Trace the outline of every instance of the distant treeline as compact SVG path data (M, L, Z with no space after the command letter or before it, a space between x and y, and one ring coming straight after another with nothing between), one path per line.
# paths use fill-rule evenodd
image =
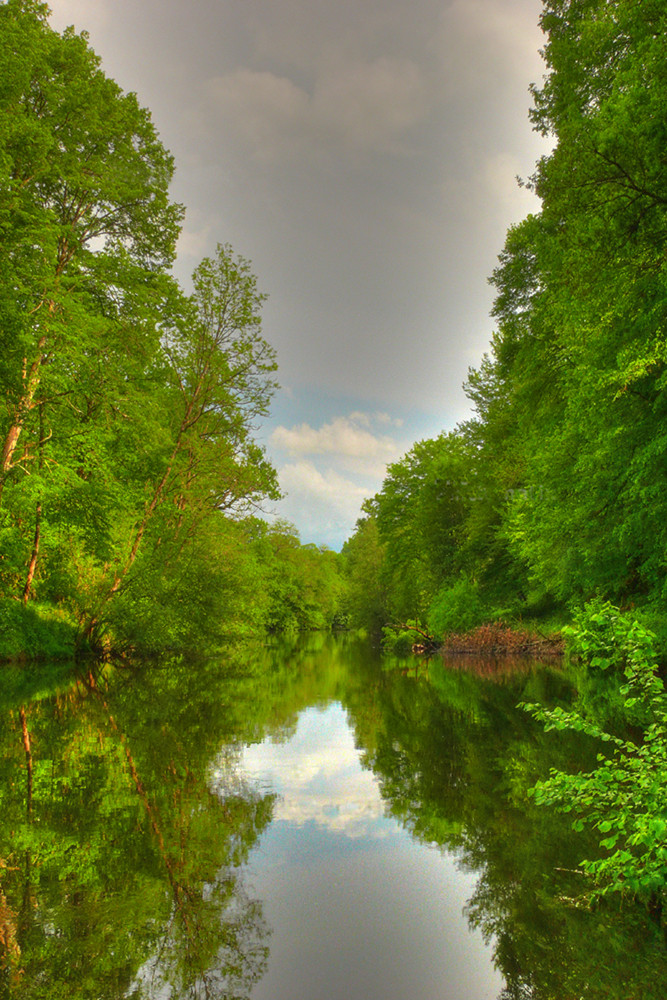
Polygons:
M368 502L345 551L350 565L356 618L371 623L412 619L442 633L499 617L567 615L569 609L597 595L636 610L655 625L663 621L667 584L667 78L665 70L667 7L662 0L545 0L541 20L547 73L541 86L532 87L534 128L553 143L552 152L541 159L527 185L541 198L541 210L510 230L493 277L497 328L489 353L470 374L466 388L476 415L453 431L415 445L402 460L390 466L381 491Z
M258 520L258 504L279 496L276 474L253 437L256 420L266 414L275 387L275 354L260 332L261 295L248 262L223 244L194 270L192 294L186 295L169 273L184 211L167 194L174 167L146 110L103 73L85 34L55 32L48 23L48 7L36 0L10 0L0 6L0 437L0 657L66 654L78 648L148 651L197 647L228 635L270 629L322 627L337 620L342 583L338 556L300 543L292 526Z

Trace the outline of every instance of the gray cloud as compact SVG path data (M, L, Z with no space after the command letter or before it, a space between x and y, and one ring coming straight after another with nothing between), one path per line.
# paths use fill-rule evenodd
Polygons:
M488 315L493 295L487 283L508 226L536 207L531 195L516 186L515 174L528 175L544 145L530 130L528 84L541 76L538 0L338 0L141 0L52 0L54 25L87 28L107 71L148 106L178 165L174 193L188 208L177 273L184 278L217 241L228 241L252 261L261 288L268 293L264 333L278 351L281 378L295 403L308 396L313 410L281 421L286 428L302 422L319 429L355 409L406 415L405 437L409 442L411 414L439 428L449 427L468 412L461 388L469 366L478 362L493 330Z
M427 117L426 83L417 65L408 60L383 58L370 62L339 65L319 74L311 93L300 87L287 77L268 72L243 68L211 80L208 88L220 122L253 159L267 165L283 162L292 165L306 158L315 169L325 160L331 165L341 158L367 152L401 153L401 134Z

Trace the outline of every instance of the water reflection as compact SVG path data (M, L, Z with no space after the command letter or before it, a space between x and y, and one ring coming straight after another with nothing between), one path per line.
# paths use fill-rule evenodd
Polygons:
M388 669L354 639L314 636L298 644L274 644L236 661L169 662L141 671L111 669L67 683L60 674L6 672L0 696L0 995L15 1000L226 997L280 1000L326 998L456 997L561 1000L566 997L661 1000L667 990L663 929L628 899L621 910L610 902L593 913L566 905L582 891L576 863L594 847L573 834L566 818L535 807L525 794L533 781L553 767L585 766L591 748L569 736L547 734L515 706L519 700L559 702L571 697L560 671L531 664L512 670L435 661Z
M246 996L263 972L268 951L260 903L247 893L239 865L271 817L272 798L247 790L221 798L210 793L205 780L206 760L235 727L224 711L226 691L220 680L211 692L185 664L177 663L142 678L113 672L79 679L69 690L8 710L2 736L2 887L0 995L21 998L217 997ZM212 713L211 694L221 697Z
M270 741L245 749L242 768L256 788L275 790L279 796L273 823L249 858L249 879L265 903L265 913L274 930L268 972L252 996L256 998L295 997L311 1000L324 995L331 1000L377 997L385 999L456 1000L463 996L494 1000L502 983L480 934L471 934L462 910L475 884L474 876L460 871L455 858L417 843L386 811L378 782L369 769L363 769L346 713L338 702L324 709L307 709L300 715L293 737L288 743Z
M354 838L379 836L384 809L377 782L369 771L360 767L359 754L347 723L346 713L338 702L325 709L307 709L300 715L296 731L288 743L276 743L270 739L261 744L246 748L240 766L251 782L258 787L275 791L279 796L274 812L274 821L286 822L298 828L312 822L328 830Z

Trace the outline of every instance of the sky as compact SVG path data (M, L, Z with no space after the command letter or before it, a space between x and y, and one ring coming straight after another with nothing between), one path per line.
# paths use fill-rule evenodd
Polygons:
M222 242L250 261L261 291L269 295L263 311L263 335L277 351L281 389L257 435L278 471L285 499L265 509L296 524L302 540L337 549L352 532L363 500L379 490L388 464L399 459L417 441L449 430L471 414L463 389L469 367L478 365L493 333L491 276L508 228L539 207L535 197L515 179L529 177L545 143L531 130L529 84L542 82L540 0L315 0L50 0L52 26L86 30L107 74L149 108L162 140L176 160L172 197L187 207L175 272L186 287L193 269Z

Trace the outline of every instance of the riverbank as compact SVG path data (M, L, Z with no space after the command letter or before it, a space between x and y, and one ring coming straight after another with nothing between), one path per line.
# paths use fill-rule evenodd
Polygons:
M538 657L549 656L563 656L565 649L565 641L560 631L542 632L528 628L519 627L499 621L486 624L466 632L449 634L439 648L441 652L466 654L477 653L488 655L517 654L530 654Z
M10 598L0 599L0 663L17 663L44 660L73 660L80 652L80 632L78 624L65 610L55 605L30 603L26 605Z

